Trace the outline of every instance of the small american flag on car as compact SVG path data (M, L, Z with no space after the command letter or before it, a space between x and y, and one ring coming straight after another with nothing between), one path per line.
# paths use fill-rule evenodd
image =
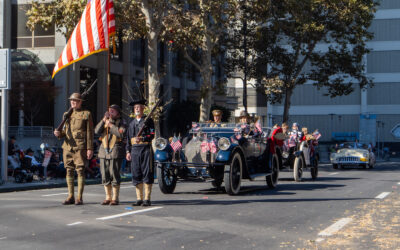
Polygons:
M182 144L179 139L179 137L178 139L175 135L171 143L172 144L170 144L174 152L178 151L178 150L182 149Z
M209 148L211 153L215 154L218 150L217 151L217 146L214 140L212 138L211 141L209 143Z
M204 153L205 153L210 150L209 144L208 141L207 136L205 135L200 146L201 148L201 152Z

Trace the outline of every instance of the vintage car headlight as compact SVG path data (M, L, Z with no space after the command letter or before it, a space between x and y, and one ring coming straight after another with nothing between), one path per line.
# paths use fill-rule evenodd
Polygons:
M164 138L157 138L155 142L155 146L157 150L164 150L168 144L168 141Z
M229 149L229 148L231 144L230 140L228 139L229 138L224 137L220 138L218 142L218 146L221 150L225 150Z
M364 158L367 158L368 157L368 153L364 152L363 155Z

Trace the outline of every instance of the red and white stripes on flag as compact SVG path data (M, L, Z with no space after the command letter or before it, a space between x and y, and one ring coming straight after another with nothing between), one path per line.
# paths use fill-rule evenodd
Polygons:
M115 35L115 20L113 0L89 0L84 10L80 20L73 32L58 61L55 66L52 77L59 71L73 63L95 53L108 50L109 46L110 38Z
M174 137L171 144L170 144L174 152L178 151L178 150L182 149L182 144L179 139L180 138Z

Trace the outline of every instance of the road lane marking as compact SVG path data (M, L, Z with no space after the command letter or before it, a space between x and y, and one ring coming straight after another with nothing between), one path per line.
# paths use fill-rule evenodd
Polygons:
M324 238L318 238L314 241L319 242L321 242L325 240Z
M58 193L56 194L52 194L42 195L42 197L47 197L51 196L64 195L69 193Z
M122 189L133 188L135 186L129 186L125 187L120 187L120 189Z
M383 192L374 198L378 199L383 199L391 193L389 192Z
M400 185L400 182L396 183L399 185Z
M80 222L76 222L68 224L66 225L68 226L72 226L84 223L82 222L78 221Z
M321 236L330 236L337 232L338 231L342 228L352 220L351 218L343 218L341 219L324 230L319 233L318 235Z
M1 237L0 240L8 239L7 238L7 237Z
M329 175L333 175L340 174L338 172L334 172L334 173L327 174Z
M162 208L163 207L154 207L152 208L144 209L131 212L122 213L110 216L103 217L97 218L95 219L98 220L106 220L120 217L127 216L133 214L141 213L150 211Z

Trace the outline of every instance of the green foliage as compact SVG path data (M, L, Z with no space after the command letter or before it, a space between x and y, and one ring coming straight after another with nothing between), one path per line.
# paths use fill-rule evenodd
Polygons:
M249 48L247 60L249 67L246 72L251 78L256 79L260 89L265 90L271 102L279 102L284 99L284 121L288 120L288 110L290 106L290 99L294 88L308 81L312 81L318 89L326 86L328 96L333 97L341 95L346 95L352 92L354 84L359 84L361 88L367 87L371 82L364 73L363 57L370 51L366 48L366 42L372 38L372 34L368 30L376 8L375 0L363 0L359 1L347 0L249 0L241 14L233 25L233 34L230 38L230 71L244 70L243 36L243 20L247 20L248 27L246 35Z

